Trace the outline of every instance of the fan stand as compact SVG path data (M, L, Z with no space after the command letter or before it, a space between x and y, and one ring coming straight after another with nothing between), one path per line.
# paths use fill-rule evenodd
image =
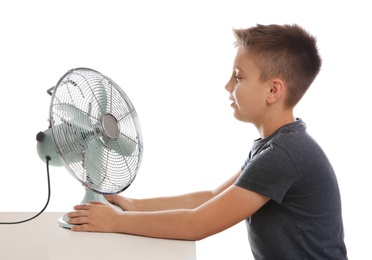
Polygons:
M88 203L92 201L102 202L103 203L112 205L112 206L121 211L123 210L119 207L108 202L102 194L99 194L87 188L85 188L85 194L83 199L80 204ZM67 217L68 212L66 212L63 217L59 218L58 221L59 226L68 229L72 229L70 228L75 225L72 224L69 224L68 221L68 215Z

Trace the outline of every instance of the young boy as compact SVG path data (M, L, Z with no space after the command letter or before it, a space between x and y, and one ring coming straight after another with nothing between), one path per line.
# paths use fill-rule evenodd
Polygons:
M321 61L316 44L316 39L297 25L258 25L249 29L234 30L237 50L231 77L225 88L229 93L235 118L241 121L252 123L257 129L261 138L254 141L248 158L240 169L227 181L213 190L197 192L173 197L155 198L138 200L118 196L107 196L108 200L126 211L120 212L107 205L96 202L75 206L75 211L69 213L69 223L76 224L71 230L79 231L117 232L162 238L192 240L199 240L224 230L246 219L250 245L255 259L347 259L343 235L340 194L335 174L330 163L322 150L306 131L306 124L301 120L294 117L293 110L317 75L321 66Z

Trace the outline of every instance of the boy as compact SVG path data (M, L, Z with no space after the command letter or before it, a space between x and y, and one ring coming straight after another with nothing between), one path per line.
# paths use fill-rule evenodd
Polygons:
M343 235L340 194L335 174L330 163L322 150L306 131L306 124L300 119L296 119L293 114L293 109L317 76L321 66L321 61L316 44L316 39L297 25L258 25L249 29L234 30L237 52L231 77L225 88L229 92L235 119L254 124L261 137L254 141L249 157L239 171L215 190L197 192L178 196L137 200L118 196L110 196L106 198L126 211L120 212L107 205L96 202L75 206L75 211L69 213L69 223L79 225L72 227L74 231L116 232L171 239L199 240L224 230L246 219L250 245L255 259L347 259Z

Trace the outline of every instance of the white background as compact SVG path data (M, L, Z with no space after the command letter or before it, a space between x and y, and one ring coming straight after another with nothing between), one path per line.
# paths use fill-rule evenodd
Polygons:
M238 170L248 154L252 140L259 137L253 126L239 122L234 119L224 86L230 76L234 54L232 28L244 28L260 23L297 23L316 35L323 60L322 71L295 112L307 123L309 131L324 148L336 170L342 195L346 241L350 259L371 259L370 235L372 231L370 223L371 171L371 86L371 20L366 1L305 1L190 1L91 1L25 1L19 1L1 1L0 6L0 27L1 123L0 132L2 149L0 179L0 211L38 211L43 207L47 194L45 166L37 156L35 134L46 129L50 97L46 93L68 69L79 67L90 67L107 75L122 87L136 107L142 127L145 148L142 166L135 181L123 195L134 197L162 196L213 188ZM243 222L230 229L196 243L198 259L252 259ZM81 200L83 192L81 185L63 168L51 168L52 197L47 211L66 211Z

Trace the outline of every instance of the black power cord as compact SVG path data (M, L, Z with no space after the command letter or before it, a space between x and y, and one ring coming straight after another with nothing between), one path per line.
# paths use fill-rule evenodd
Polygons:
M19 224L27 222L34 219L44 212L48 205L50 200L51 191L50 187L50 183L49 166L49 162L51 159L51 157L50 156L46 156L46 162L47 172L48 190L48 196L47 201L43 209L38 213L32 217L24 220L12 222L0 222L0 224L4 225Z

